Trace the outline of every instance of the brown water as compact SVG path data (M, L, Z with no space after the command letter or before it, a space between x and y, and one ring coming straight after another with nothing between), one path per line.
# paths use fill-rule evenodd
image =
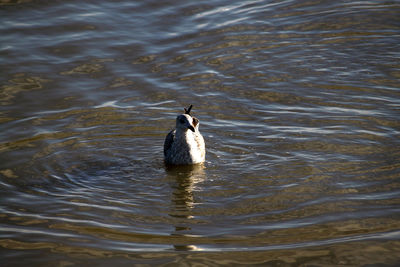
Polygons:
M317 265L397 265L400 261L400 1L138 1L3 1L0 5L0 266L27 266L194 265ZM163 163L162 148L165 136L174 125L175 118L189 103L194 105L193 114L200 119L200 129L206 140L207 154L205 166L167 169Z

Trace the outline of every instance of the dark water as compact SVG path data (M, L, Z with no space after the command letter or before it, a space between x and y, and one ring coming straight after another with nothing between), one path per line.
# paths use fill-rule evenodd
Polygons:
M400 1L23 1L1 0L0 7L0 252L1 266L134 265L280 265L397 265L400 261ZM165 135L174 125L175 118L189 103L194 105L193 112L200 120L200 129L206 140L207 160L203 167L167 169L163 163L162 148Z

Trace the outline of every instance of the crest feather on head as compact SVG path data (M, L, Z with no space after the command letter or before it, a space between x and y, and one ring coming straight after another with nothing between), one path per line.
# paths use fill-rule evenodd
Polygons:
M190 114L190 112L193 106L194 105L190 105L187 109L185 108L184 107L185 114L191 115Z

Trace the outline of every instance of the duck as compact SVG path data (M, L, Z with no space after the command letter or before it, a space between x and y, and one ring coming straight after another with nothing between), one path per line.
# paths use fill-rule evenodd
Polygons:
M171 130L167 135L164 142L164 160L167 165L187 165L200 164L205 162L205 156L206 152L204 139L199 130L199 120L190 114L193 105L191 105L187 108L184 108L184 113L177 116L176 121L175 129Z

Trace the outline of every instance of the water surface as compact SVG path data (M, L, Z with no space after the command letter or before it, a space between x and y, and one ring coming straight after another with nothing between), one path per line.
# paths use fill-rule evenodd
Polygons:
M147 265L299 265L397 265L400 261L400 27L400 1L144 1L140 4L129 1L28 1L0 1L0 255L5 266L142 264ZM206 162L203 166L168 168L163 163L162 148L165 136L174 125L175 118L189 103L194 105L193 114L199 118L207 149Z

